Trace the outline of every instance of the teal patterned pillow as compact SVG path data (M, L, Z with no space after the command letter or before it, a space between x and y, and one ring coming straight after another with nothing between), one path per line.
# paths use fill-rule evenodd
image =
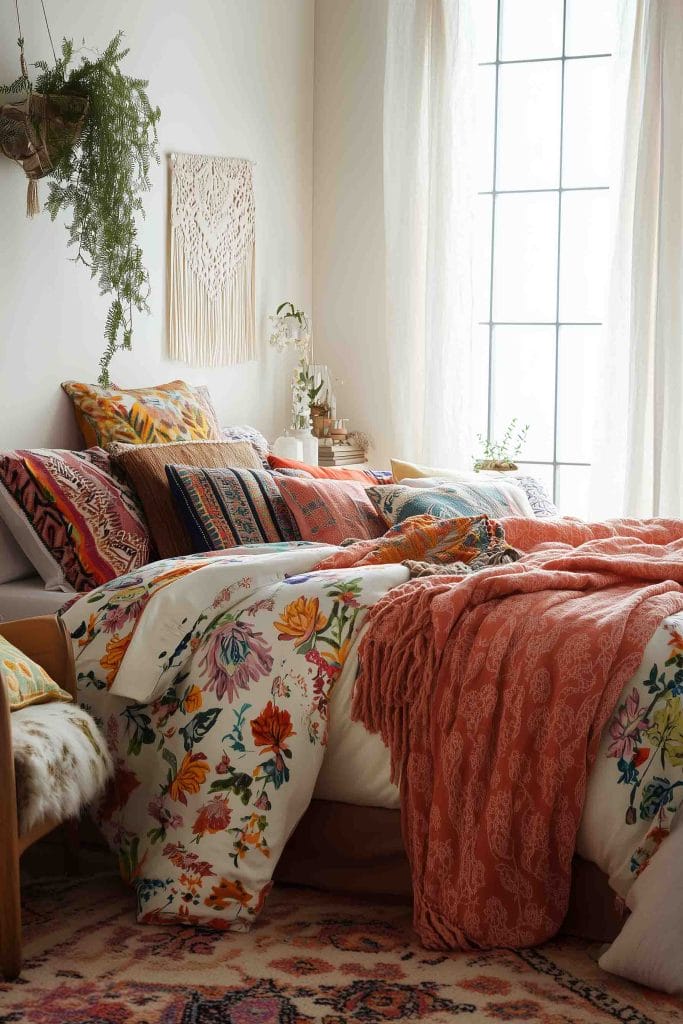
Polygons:
M366 493L390 527L414 516L428 514L442 519L468 517L485 514L493 518L517 517L534 518L533 511L523 490L511 483L454 483L427 489L399 485L375 486L366 489Z

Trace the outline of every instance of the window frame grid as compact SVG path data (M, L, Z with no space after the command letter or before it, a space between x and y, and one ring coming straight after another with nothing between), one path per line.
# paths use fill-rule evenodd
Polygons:
M553 418L553 459L542 460L521 458L519 461L528 466L551 466L553 471L553 500L557 502L559 493L559 471L563 466L590 467L591 462L558 460L558 442L560 331L562 327L603 327L603 321L560 321L561 254L563 194L567 192L586 192L609 191L610 185L563 186L563 154L565 127L565 76L566 62L573 60L591 60L611 57L613 53L566 54L567 0L563 0L562 19L562 52L559 56L501 59L501 12L503 0L497 0L496 23L496 60L478 61L479 67L495 67L494 102L492 189L478 190L478 195L491 195L490 267L489 278L488 319L478 321L479 325L488 327L487 437L490 442L493 436L493 419L494 335L496 326L554 327L554 395ZM558 194L557 233L557 264L555 288L555 321L511 321L495 320L493 314L497 197L501 195L540 194ZM500 68L507 65L532 64L545 62L561 62L559 167L557 187L497 189L499 116Z

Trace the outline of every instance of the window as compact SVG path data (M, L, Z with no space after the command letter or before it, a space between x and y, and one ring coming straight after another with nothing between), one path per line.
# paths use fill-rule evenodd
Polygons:
M479 56L478 113L479 161L477 307L477 348L483 411L479 428L490 437L500 437L511 418L531 425L519 464L544 481L565 514L586 515L594 402L591 370L601 343L608 283L610 172L609 119L612 52L615 34L615 0L478 0L476 5Z

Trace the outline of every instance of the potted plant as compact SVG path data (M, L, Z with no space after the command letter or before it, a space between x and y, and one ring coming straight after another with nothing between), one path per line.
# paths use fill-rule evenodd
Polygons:
M501 441L489 440L478 433L477 437L483 453L474 461L474 471L486 470L499 472L514 471L519 468L515 461L521 453L529 430L529 424L518 430L516 416L510 422Z
M71 216L66 225L75 260L88 267L102 294L113 297L105 322L105 350L100 360L99 383L109 385L109 366L115 351L131 348L134 310L148 312L149 278L137 240L136 217L143 212L142 194L152 186L148 175L152 159L159 163L157 126L161 112L150 104L146 91L147 81L126 76L120 68L129 51L121 46L123 34L119 31L102 53L83 57L75 65L73 41L65 39L52 67L42 60L33 65L37 71L35 82L30 79L24 55L24 39L19 35L21 78L0 90L3 95L26 93L21 101L0 106L0 151L18 161L29 178L29 210L34 213L38 207L35 179L47 176L50 191L45 205L54 220L61 211Z

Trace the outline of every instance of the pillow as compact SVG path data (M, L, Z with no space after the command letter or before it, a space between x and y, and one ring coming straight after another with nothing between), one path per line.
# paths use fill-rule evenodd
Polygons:
M268 469L267 459L269 451L269 444L264 435L254 428L249 426L222 427L221 434L222 439L228 441L249 441L263 462L264 468Z
M176 508L191 538L194 552L225 549L242 544L300 540L300 534L271 473L262 470L250 469L205 468L186 465L167 465L165 469Z
M484 481L503 481L512 482L524 490L534 515L539 518L560 518L561 514L541 481L520 471L506 472L442 469L391 459L393 475L396 482L407 483L411 481L411 486L421 486L420 480L428 478L431 486L436 481L449 481L472 483L480 483Z
M683 944L681 940L681 923L683 912L683 888L680 884L680 871L683 860L683 817L680 807L673 820L672 828L647 866L635 879L625 901L631 911L618 936L599 960L600 968L644 985L683 997Z
M111 387L107 388L70 381L61 385L72 401L78 426L88 447L96 445L105 446L112 442L138 443L161 443L202 439L220 440L220 431L215 412L207 396L198 394L182 381L178 380L156 387L124 390Z
M271 468L278 471L286 469L295 469L304 471L310 476L317 479L337 480L344 481L354 480L364 482L368 484L385 484L393 482L392 474L388 471L378 470L367 470L340 468L327 468L309 465L300 461L283 458L269 454L268 461Z
M57 685L42 667L23 654L17 647L0 635L0 678L8 697L10 711L16 711L33 704L44 703L50 701L72 701L72 696Z
M85 592L150 562L152 552L148 528L135 494L103 450L95 448L85 452L43 449L0 452L0 514L49 590Z
M497 519L511 516L529 518L534 518L529 502L521 489L511 484L484 483L480 484L454 484L422 489L400 485L378 486L368 488L366 493L390 527L411 517L426 514L444 519L475 516L485 514Z
M349 538L374 539L383 535L386 531L385 525L367 497L363 485L356 481L339 481L277 477L277 485L297 524L303 540L334 544L340 544Z
M196 441L143 445L111 445L110 450L113 460L125 473L135 489L144 508L152 538L160 558L164 558L191 553L195 550L192 539L183 519L178 515L168 482L165 468L167 464L179 464L209 468L241 468L262 469L262 464L251 444L245 441L232 443L226 442Z
M0 585L25 578L34 574L35 570L2 518L2 506L0 503Z

